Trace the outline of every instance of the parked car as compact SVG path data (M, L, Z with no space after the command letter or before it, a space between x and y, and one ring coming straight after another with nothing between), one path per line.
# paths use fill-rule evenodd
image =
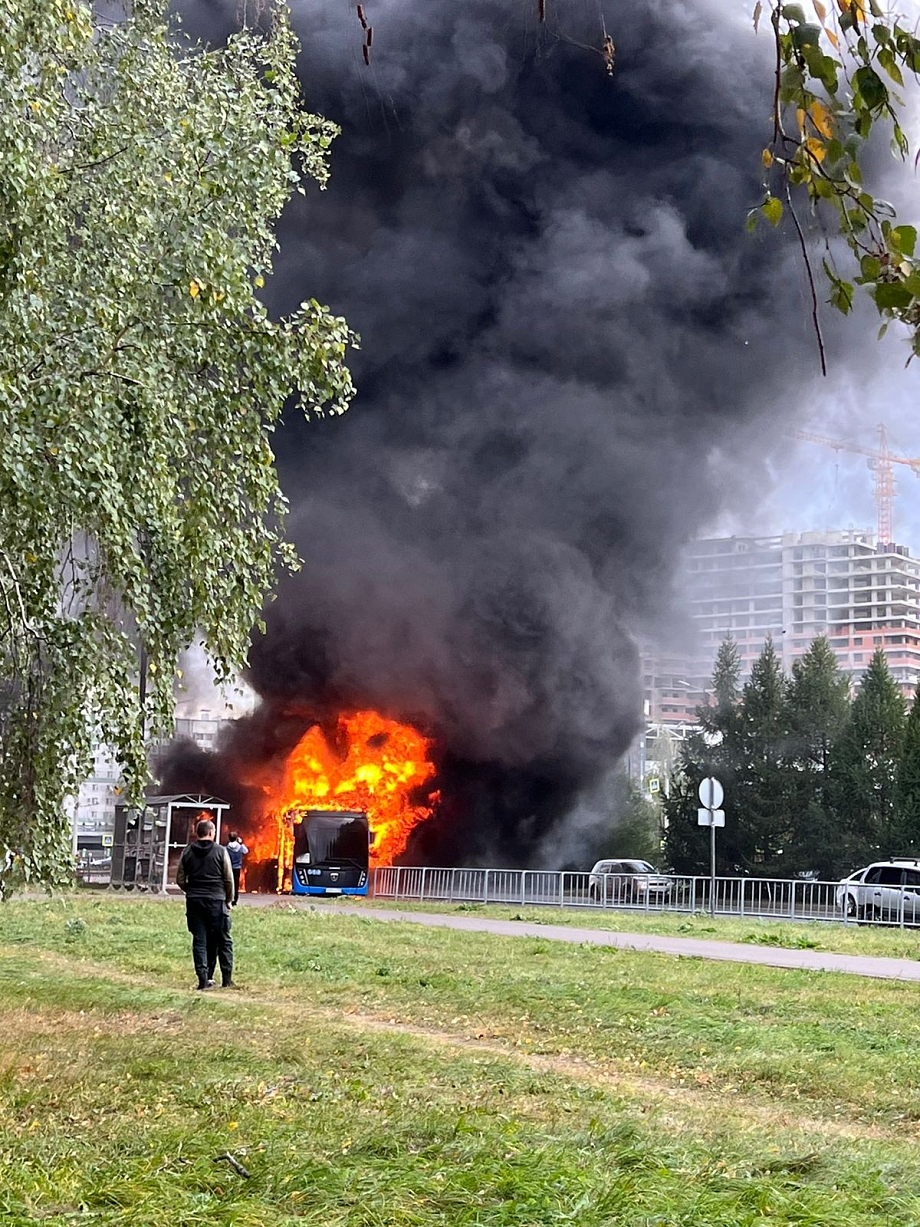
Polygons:
M640 860L601 860L594 865L589 878L589 896L594 901L604 901L616 903L634 903L648 901L663 902L670 896L673 884L671 879L663 875L648 863Z
M855 920L868 920L900 922L903 908L904 923L920 925L920 860L895 859L875 863L857 871L841 881L836 892L836 906Z

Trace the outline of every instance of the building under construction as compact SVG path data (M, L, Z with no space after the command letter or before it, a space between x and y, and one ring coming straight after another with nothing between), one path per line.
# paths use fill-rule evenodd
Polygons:
M818 635L826 634L842 668L857 681L876 648L882 647L892 674L906 695L911 697L920 677L920 562L903 546L877 542L871 530L786 533L780 536L716 538L692 542L685 551L680 588L695 631L690 650L677 654L647 649L645 687L649 722L679 725L695 722L695 707L705 699L718 646L727 635L736 640L745 679L770 634L786 671Z

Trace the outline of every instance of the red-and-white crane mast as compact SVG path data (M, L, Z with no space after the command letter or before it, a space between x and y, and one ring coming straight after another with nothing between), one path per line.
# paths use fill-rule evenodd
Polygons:
M894 464L907 465L916 475L920 477L920 457L911 458L899 456L891 452L888 443L887 430L883 423L878 428L878 446L874 448L854 443L833 439L811 431L797 430L790 432L793 437L826 446L838 452L845 451L866 456L874 475L875 496L877 515L877 540L879 545L891 545L893 537L893 512L895 492Z

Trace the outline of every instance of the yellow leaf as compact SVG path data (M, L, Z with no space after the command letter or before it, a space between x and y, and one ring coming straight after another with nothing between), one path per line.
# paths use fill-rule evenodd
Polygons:
M835 49L839 49L839 39L834 31L825 27L824 32Z
M261 288L265 285L264 277L260 274L255 277L254 283L257 288Z
M769 149L765 148L762 153L762 161L765 168L769 168L773 164L774 158L773 154Z
M820 101L816 100L809 106L809 115L819 134L826 139L830 139L833 134L833 118L830 112Z
M228 1123L228 1129L235 1130L238 1126L238 1121L232 1121Z
M166 182L172 182L172 177L171 173L167 172L162 176Z
M816 137L809 137L804 141L804 146L814 160L820 163L823 161L826 155L826 149L822 142Z
M827 11L824 5L818 0L813 0L813 6L821 24L825 22Z
M804 135L805 125L805 112L802 108L797 108L796 112L797 122L800 130Z
M191 298L195 298L198 296L200 289L200 284L195 280L190 281L189 291Z

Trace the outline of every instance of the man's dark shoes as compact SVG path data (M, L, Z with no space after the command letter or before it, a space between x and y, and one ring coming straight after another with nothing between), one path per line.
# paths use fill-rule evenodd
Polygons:
M206 991L215 987L215 982L212 978L205 981L199 981L197 987L197 991Z
M221 985L222 989L238 990L239 986L232 980L224 980Z

